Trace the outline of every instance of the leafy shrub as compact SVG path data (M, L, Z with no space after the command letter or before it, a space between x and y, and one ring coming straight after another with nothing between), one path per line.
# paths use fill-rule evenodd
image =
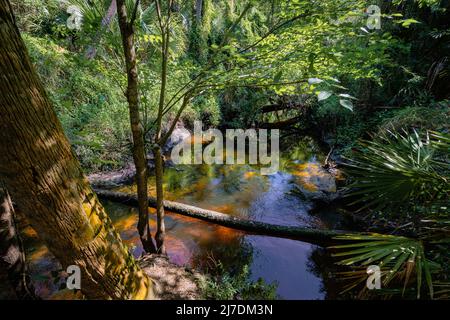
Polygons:
M201 286L205 298L217 300L231 300L235 299L248 300L273 300L277 298L276 290L277 286L276 284L268 284L261 278L254 282L249 279L250 272L246 264L239 273L233 275L225 271L222 264L219 262L216 268L215 275L205 281Z
M427 129L439 131L448 130L449 126L448 120L450 107L450 101L444 101L428 107L408 107L396 110L388 114L389 116L383 119L380 126L380 131L385 132L388 130L397 130L404 128L423 130Z
M58 116L69 139L84 168L88 171L94 171L115 168L123 164L128 155L129 129L128 111L123 93L115 81L121 81L121 74L101 61L86 59L82 56L68 51L49 38L36 37L25 33L24 38L32 60L55 106Z
M390 132L378 137L372 141L360 141L360 148L355 151L351 159L345 164L346 172L354 181L349 187L352 191L351 196L356 197L355 203L364 204L363 208L374 207L382 209L388 208L392 210L397 209L401 206L408 209L413 208L420 204L424 205L446 196L448 192L449 167L448 154L449 137L438 133L429 133L421 135L415 131L411 133ZM445 149L443 159L441 148Z

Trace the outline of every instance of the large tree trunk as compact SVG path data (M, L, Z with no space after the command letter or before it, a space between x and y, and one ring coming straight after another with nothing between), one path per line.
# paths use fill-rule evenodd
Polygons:
M64 267L77 264L81 271L81 291L90 299L144 299L152 295L152 287L149 279L136 264L132 256L124 245L106 213L86 179L66 137L49 99L31 63L25 46L14 22L14 17L7 0L0 0L0 145L0 176L18 207L47 246Z
M220 225L252 233L283 238L295 239L317 244L328 244L333 242L333 238L339 235L353 233L349 231L335 230L316 229L304 227L288 226L276 225L262 222L239 218L226 214L211 210L204 209L186 204L164 200L163 207L168 211ZM126 193L96 189L96 192L100 198L133 206L137 205L137 197ZM157 207L158 203L158 199L153 197L149 197L149 206L153 207Z
M134 34L133 21L128 22L125 1L123 0L117 0L117 7L118 17L122 40L125 59L128 84L126 93L128 102L133 142L133 157L136 170L136 176L137 191L139 202L139 211L138 230L143 247L146 252L152 253L157 252L151 236L148 218L148 169L145 148L143 127L141 123L139 109L138 75L134 42Z
M37 299L34 288L28 275L24 249L17 226L14 209L8 193L2 186L0 181L0 272L7 281L11 290L15 294L15 298L22 300L32 300Z

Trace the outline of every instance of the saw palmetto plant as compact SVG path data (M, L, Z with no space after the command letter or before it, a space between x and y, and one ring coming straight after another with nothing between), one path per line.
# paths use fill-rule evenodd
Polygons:
M401 293L404 294L408 286L415 280L416 286L415 290L417 298L419 298L425 282L430 297L433 297L434 291L432 278L432 274L442 270L439 265L427 259L423 242L420 240L397 236L377 234L369 234L367 235L344 235L334 238L339 241L352 242L347 244L333 246L329 248L338 251L332 255L336 257L346 257L337 264L348 266L358 266L364 270L371 265L377 265L381 269L382 287L387 288L393 282L398 284L403 282ZM352 283L350 289L358 285L362 281L366 282L367 274L361 274L357 272L346 272L343 277L351 278L356 276L357 281Z
M391 295L398 294L419 298L425 294L431 298L436 296L441 297L448 295L448 280L436 282L432 279L449 279L446 273L438 263L432 261L433 258L448 260L446 247L450 241L448 205L449 186L449 165L448 156L450 143L449 134L431 132L421 135L415 131L411 133L403 132L389 132L389 133L371 141L361 141L361 147L345 165L347 173L353 177L353 181L348 188L348 195L354 199L352 204L360 206L360 211L371 209L403 222L409 217L415 218L407 224L414 227L413 237L403 237L400 228L391 231L397 235L367 234L340 235L334 239L345 243L330 247L334 256L342 259L337 264L354 268L340 274L343 279L351 280L345 290L352 290L367 280L367 266L374 265L380 267L383 288L378 293ZM362 291L368 292L365 286Z
M349 176L353 177L353 183L349 185L349 196L354 198L354 204L361 205L360 210L374 207L380 209L386 208L411 207L411 204L417 204L426 205L447 197L449 192L449 169L448 152L450 145L450 139L448 134L431 132L421 135L415 131L411 133L403 132L389 132L371 141L360 141L360 147L344 165Z

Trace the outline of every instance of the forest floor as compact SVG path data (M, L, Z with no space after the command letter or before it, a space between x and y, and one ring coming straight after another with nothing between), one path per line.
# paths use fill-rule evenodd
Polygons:
M206 280L206 276L194 270L173 264L169 261L168 257L155 254L147 254L138 259L138 263L143 270L154 282L154 289L157 300L197 300L203 298L201 287L202 281ZM57 292L50 297L50 300L83 300L84 298L80 291L75 292L72 290L64 289Z
M193 300L202 299L200 284L206 279L205 276L198 272L189 268L182 267L170 262L168 257L154 254L145 255L138 260L139 265L155 283L155 292L157 299L166 300Z

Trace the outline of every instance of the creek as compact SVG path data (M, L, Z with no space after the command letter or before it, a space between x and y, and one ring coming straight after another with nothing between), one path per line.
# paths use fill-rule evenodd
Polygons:
M334 229L340 226L341 220L334 208L330 207L311 213L314 203L292 192L300 186L304 190L314 193L319 186L335 191L334 181L321 167L324 156L312 140L304 139L290 146L288 152L281 152L280 169L276 174L263 176L258 168L248 165L179 165L165 169L164 184L167 199L236 216L279 225ZM166 245L170 259L174 263L206 271L216 268L219 262L227 272L239 272L246 265L250 272L249 276L252 281L261 278L268 283L277 283L277 294L283 299L325 299L335 297L338 293L334 281L330 280L329 271L333 263L331 258L324 248L301 241L249 234L228 228L167 212L166 217ZM51 271L58 270L58 264L30 227L24 233L31 273L41 296L45 298L52 296L62 282L54 278ZM107 201L103 201L106 209L123 240L131 249L136 258L143 253L136 228L137 220L137 208ZM137 191L135 185L119 186L116 191L132 193ZM151 229L155 230L155 210L149 207ZM155 187L154 178L149 178L149 194L155 195Z

